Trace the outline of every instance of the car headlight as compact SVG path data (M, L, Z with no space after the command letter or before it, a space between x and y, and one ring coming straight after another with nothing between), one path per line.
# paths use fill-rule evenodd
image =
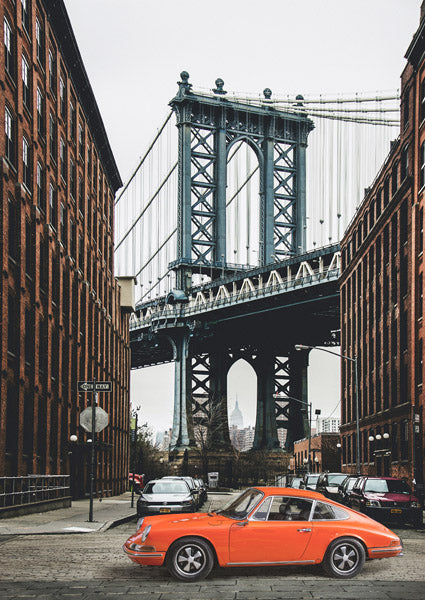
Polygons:
M366 500L366 506L371 507L381 507L381 505L379 501L377 500Z
M141 537L141 541L144 542L148 536L151 529L151 525L148 525L143 531Z
M182 505L189 506L193 504L194 500L192 498L191 500L183 501L182 500Z
M419 506L419 503L415 501L411 502L410 505L411 507L415 507L415 508Z
M144 521L144 517L140 517L142 518L139 518L136 524L136 525L138 531L141 527Z

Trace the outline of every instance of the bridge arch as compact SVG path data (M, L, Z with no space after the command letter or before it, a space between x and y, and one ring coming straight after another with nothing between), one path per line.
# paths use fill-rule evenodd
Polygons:
M227 264L250 265L256 266L261 262L260 257L261 253L260 242L261 235L260 226L261 200L263 196L262 183L262 173L264 160L260 148L253 140L244 136L236 137L227 147L226 200L226 255L225 260Z
M257 374L251 361L243 357L238 357L231 365L227 373L227 403L229 430L229 434L232 445L236 448L243 451L248 449L252 446L254 439L254 429L256 420L257 406ZM237 422L238 410L243 418L243 423Z

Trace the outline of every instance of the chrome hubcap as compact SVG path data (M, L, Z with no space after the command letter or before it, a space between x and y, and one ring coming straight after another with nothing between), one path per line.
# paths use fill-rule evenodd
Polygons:
M184 574L193 574L197 573L201 570L205 563L205 555L202 549L198 546L190 545L191 546L186 546L180 549L176 556L175 564L177 569Z
M341 572L346 573L352 570L356 565L358 561L358 554L356 550L353 546L347 545L341 545L335 549L333 556L333 562L336 569Z

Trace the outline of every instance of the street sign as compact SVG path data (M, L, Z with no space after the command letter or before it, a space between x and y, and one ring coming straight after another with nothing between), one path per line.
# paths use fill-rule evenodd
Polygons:
M96 406L95 411L95 432L98 433L104 429L109 423L109 417L108 413L101 408ZM86 431L91 432L93 431L92 426L92 407L88 407L80 413L80 426L84 428Z
M82 382L78 382L78 392L91 392L95 391L100 392L112 392L112 382L102 382L96 381L94 390L94 381L86 381Z

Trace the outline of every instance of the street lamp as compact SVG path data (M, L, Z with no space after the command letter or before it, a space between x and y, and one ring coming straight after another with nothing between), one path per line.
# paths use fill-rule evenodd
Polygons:
M356 413L356 472L360 474L361 473L360 460L360 437L359 414L358 368L357 360L357 356L351 357L337 353L321 347L297 344L294 349L298 351L305 350L310 350L315 349L332 354L341 358L348 361L352 362L354 366L355 399Z

